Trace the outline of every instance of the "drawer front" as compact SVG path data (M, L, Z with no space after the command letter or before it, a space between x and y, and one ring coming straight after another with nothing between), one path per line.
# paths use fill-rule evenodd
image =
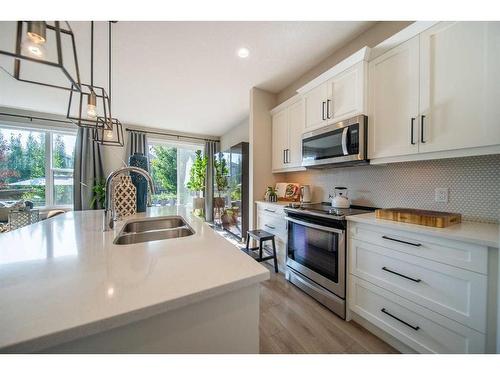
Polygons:
M381 288L354 276L350 276L349 285L348 307L354 312L380 328L420 353L485 353L485 335L424 308Z
M358 240L350 239L349 252L350 270L352 274L388 290L470 327L482 332L486 332L487 277L481 274L416 257Z
M264 214L259 211L257 219L257 224L258 228L271 233L280 238L284 242L286 242L286 237L287 223L284 217L278 217L274 215L268 214Z
M268 214L270 215L274 215L278 217L284 217L285 213L284 210L284 206L270 203L263 203L259 202L258 204L257 202L257 209L258 213Z
M349 237L409 254L485 274L487 273L487 247L425 235L421 235L416 233L396 230L379 226L349 222Z

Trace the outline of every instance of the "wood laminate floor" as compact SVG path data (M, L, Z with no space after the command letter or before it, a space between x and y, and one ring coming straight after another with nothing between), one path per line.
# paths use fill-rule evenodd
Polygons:
M354 322L347 322L338 317L325 307L293 285L286 281L282 274L276 274L271 271L271 279L262 283L261 289L260 314L260 353L267 354L316 353L357 353L361 354L370 353L386 354L391 353L398 353L398 351Z

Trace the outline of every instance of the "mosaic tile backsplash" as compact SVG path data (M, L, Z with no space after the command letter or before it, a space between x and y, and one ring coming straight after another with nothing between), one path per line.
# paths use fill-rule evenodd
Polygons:
M348 194L354 204L385 208L398 207L425 209L461 213L464 220L498 223L500 216L500 154L483 156L399 163L376 166L371 165L287 173L286 181L313 185L313 201L328 201L328 195L333 193L333 186L347 186ZM449 188L448 203L435 202L435 188Z

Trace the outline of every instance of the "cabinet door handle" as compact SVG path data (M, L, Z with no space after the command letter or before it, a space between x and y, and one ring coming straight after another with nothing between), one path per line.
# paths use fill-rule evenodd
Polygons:
M415 118L413 117L412 116L410 125L411 137L411 144L413 145L417 144L414 141L414 124Z
M327 99L326 110L326 115L327 119L330 119L330 104L331 100L329 99Z
M277 211L273 210L270 210L272 209L265 208L264 211L271 212L271 213L275 213Z
M387 272L391 273L406 279L410 280L414 282L419 283L423 280L419 279L416 279L405 275L389 269L385 266L381 269Z
M289 163L290 163L290 150L288 149L286 149L286 162Z
M322 105L322 120L323 120L327 119L325 117L325 103L323 100Z
M263 225L266 227L272 229L276 229L274 226L266 224Z
M283 153L283 164L287 163L286 162L286 151L284 148Z
M384 239L393 241L401 243L418 247L422 246L422 244L420 243L414 243L406 241L393 238L383 235L382 238Z
M417 331L421 328L419 326L415 326L406 322L403 320L390 313L384 308L383 309L382 307L381 312L387 315L400 322L416 331Z
M424 139L424 120L426 116L425 115L421 115L421 135L420 139L421 143L426 143L426 141Z

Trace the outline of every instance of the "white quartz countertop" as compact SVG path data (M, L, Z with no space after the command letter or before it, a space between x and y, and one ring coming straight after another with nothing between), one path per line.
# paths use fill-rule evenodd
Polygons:
M287 201L283 201L271 202L262 200L258 200L254 202L256 203L272 205L281 206L287 206L292 202Z
M348 221L384 226L389 228L413 232L455 240L472 243L495 248L499 248L499 225L486 223L472 222L465 221L459 224L453 225L446 228L435 228L426 226L411 224L376 218L375 213L369 213L357 215L347 216Z
M118 222L114 231L102 232L103 211L70 212L8 233L0 234L0 351L37 351L82 337L120 326L266 280L270 272L215 232L204 222L180 206L151 208L147 212L127 218L178 215L183 216L196 233L192 236L130 245L116 245L112 242L125 222Z

